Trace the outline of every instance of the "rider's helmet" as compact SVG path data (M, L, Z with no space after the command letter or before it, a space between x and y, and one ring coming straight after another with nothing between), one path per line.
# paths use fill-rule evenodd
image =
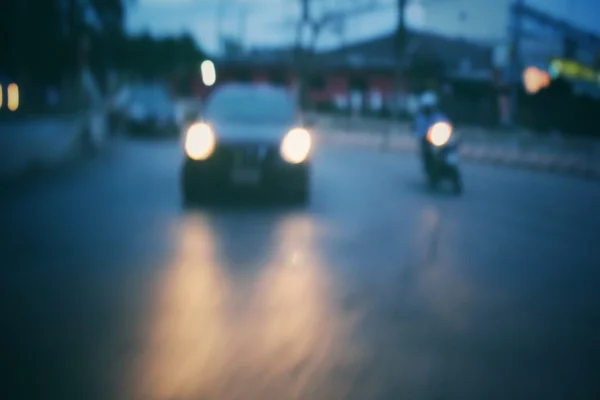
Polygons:
M427 115L431 115L436 110L438 102L437 96L434 92L428 91L421 95L419 103L420 103L420 107L422 112Z

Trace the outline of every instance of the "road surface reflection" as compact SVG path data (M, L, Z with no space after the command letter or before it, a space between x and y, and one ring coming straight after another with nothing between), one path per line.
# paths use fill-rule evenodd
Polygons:
M215 230L208 219L201 215L187 216L182 226L178 250L159 283L137 371L133 399L248 399L341 398L351 389L347 375L356 371L360 357L360 346L350 338L356 323L356 316L338 306L336 283L319 258L315 222L307 216L283 214L273 225L268 237L272 242L263 258L264 264L252 278L240 278L234 265L225 269L226 258L219 250L219 242L232 233Z
M417 236L421 246L414 246L422 252L417 273L409 284L413 287L415 297L421 302L422 311L431 313L432 320L444 324L444 330L448 332L454 332L466 329L478 304L475 300L480 294L476 293L473 285L461 271L460 266L453 261L453 250L446 245L448 234L448 215L444 215L436 206L424 207L419 216L420 222L417 226Z

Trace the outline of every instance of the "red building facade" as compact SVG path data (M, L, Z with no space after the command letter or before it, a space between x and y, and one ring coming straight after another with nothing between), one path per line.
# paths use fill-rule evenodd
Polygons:
M478 44L431 34L416 33L411 37L419 43L418 50L410 55L398 99L394 94L395 67L393 34L317 55L312 60L313 73L306 80L307 96L311 107L323 110L354 110L363 112L387 114L396 105L404 108L408 97L403 95L416 94L426 89L452 87L454 105L461 103L460 94L465 92L464 107L464 116L483 115L483 111L474 112L473 106L479 107L482 99L493 86L492 49ZM277 53L250 54L242 58L217 61L217 85L229 82L245 82L266 83L288 86L292 91L296 85L295 68L291 52L285 51ZM198 76L194 82L194 94L207 96L213 88L205 87ZM492 108L497 112L496 98L494 94Z
M393 70L340 68L320 70L307 79L307 96L312 106L321 109L334 109L338 107L343 107L343 99L348 99L352 93L359 93L363 98L363 104L368 104L369 93L377 93L382 97L384 105L392 100L394 76ZM293 67L285 63L267 65L255 64L243 64L222 62L217 65L217 84L212 87L208 87L203 84L200 76L194 78L192 83L194 95L205 97L220 84L231 82L242 82L259 84L264 83L288 87L292 92L297 87L297 79Z

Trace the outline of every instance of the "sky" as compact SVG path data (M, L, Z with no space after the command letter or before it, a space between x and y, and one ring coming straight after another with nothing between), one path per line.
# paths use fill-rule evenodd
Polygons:
M293 43L294 34L293 21L299 17L299 0L136 0L128 11L127 26L131 33L148 32L158 36L188 32L197 39L202 48L211 53L218 51L218 36L220 21L224 33L236 38L244 37L243 44L248 47L280 46ZM508 20L508 7L512 0L408 0L407 18L409 26L416 27L449 35L476 39L498 41L506 36ZM345 24L344 33L326 32L319 39L319 48L331 48L339 45L388 33L394 29L397 17L393 6L396 0L378 0L388 5L379 11L348 19ZM524 0L527 4L586 29L600 33L596 18L600 13L600 0ZM316 15L320 13L319 6L353 7L365 0L314 0Z

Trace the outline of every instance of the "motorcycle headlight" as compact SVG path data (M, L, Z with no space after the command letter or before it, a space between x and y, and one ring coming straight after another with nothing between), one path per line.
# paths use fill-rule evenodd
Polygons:
M280 149L281 155L286 162L294 164L298 164L306 160L309 155L312 145L312 139L310 134L307 130L300 128L295 128L287 133L282 142Z
M446 122L438 122L433 125L429 130L427 134L427 140L435 146L439 147L443 146L448 143L451 138L453 131L452 125Z
M185 151L188 157L194 160L204 160L210 157L214 151L216 142L216 137L210 126L204 123L196 123L189 127L186 133L185 142Z

